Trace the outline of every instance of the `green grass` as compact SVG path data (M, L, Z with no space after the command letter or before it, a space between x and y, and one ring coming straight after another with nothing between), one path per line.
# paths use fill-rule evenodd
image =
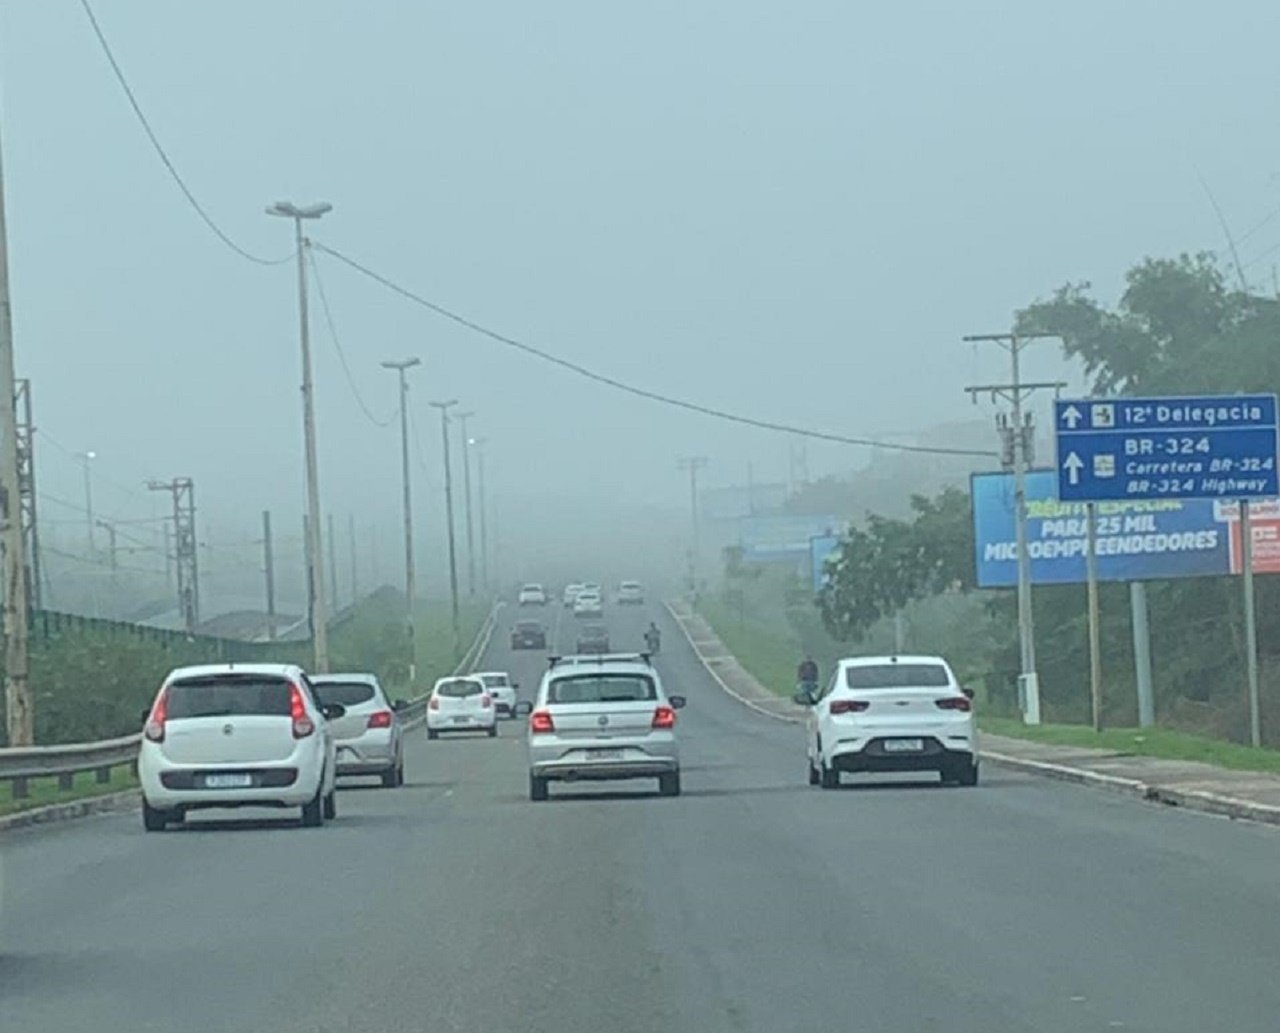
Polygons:
M1175 760L1196 761L1236 770L1280 773L1280 751L1254 748L1165 729L1113 728L1096 733L1088 726L1062 725L1026 726L1020 720L979 715L980 728L994 734L1057 745L1100 748L1124 753Z
M112 769L112 777L109 783L100 785L95 781L93 772L83 772L75 776L72 790L59 790L56 778L32 779L29 784L29 796L23 799L13 799L5 789L5 798L0 799L0 816L38 807L117 792L135 787L137 783L130 766L123 765Z
M803 655L803 645L788 624L767 627L750 619L740 620L737 614L717 598L702 598L698 604L698 611L711 625L726 647L751 674L773 693L789 698L795 691L795 669Z

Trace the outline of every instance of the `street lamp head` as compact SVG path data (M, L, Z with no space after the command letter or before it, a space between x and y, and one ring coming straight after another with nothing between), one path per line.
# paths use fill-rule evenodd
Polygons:
M288 201L278 201L264 209L270 215L299 219L316 219L332 210L332 204L321 202L305 206L298 206Z
M434 401L428 402L432 406L442 410L446 410L458 404L458 400L454 399L453 400L443 401Z
M386 360L381 362L381 367L389 369L402 370L411 368L421 364L420 358L413 357L408 359L396 361L392 360Z

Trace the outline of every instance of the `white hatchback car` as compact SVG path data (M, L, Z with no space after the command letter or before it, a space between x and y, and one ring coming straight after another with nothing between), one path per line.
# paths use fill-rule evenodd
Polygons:
M603 618L603 601L599 592L588 589L584 589L577 594L573 607L573 613L575 617L592 618Z
M368 674L338 674L314 675L311 680L320 704L339 704L345 708L345 715L330 722L337 749L337 775L378 775L384 788L404 785L402 730L397 709L387 698L376 676Z
M517 601L519 606L545 606L548 602L546 593L542 585L537 583L527 583L519 590Z
M686 703L682 696L666 696L656 670L639 654L559 658L554 661L542 680L535 704L521 703L517 712L529 712L530 799L537 801L547 800L549 782L598 781L657 777L661 794L672 797L681 793L679 749L675 731L676 713Z
M815 701L798 692L795 701L809 707L806 724L809 782L829 789L839 786L841 772L938 772L944 784L977 785L979 772L977 738L970 692L961 688L946 660L935 656L874 656L839 660L824 690Z
M436 682L428 701L426 722L429 739L437 739L442 732L486 731L490 738L497 736L497 720L493 697L478 675L443 677Z
M329 721L340 719L346 711L341 705L321 705L306 674L298 666L271 664L219 664L177 668L167 676L145 720L137 764L143 799L143 824L148 831L160 831L169 823L179 823L194 809L249 806L300 807L303 826L318 826L335 815L336 748Z
M486 690L491 694L497 716L514 718L516 709L518 683L512 682L507 672L490 671L492 672L477 672L471 676L481 679Z
M572 607L577 595L584 586L579 583L571 583L564 588L562 599L563 605L566 609Z

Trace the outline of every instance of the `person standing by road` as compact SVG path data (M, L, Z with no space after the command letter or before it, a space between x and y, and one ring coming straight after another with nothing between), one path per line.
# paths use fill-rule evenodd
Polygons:
M819 669L817 664L811 656L807 655L797 667L797 679L800 689L812 697L816 697L819 679Z

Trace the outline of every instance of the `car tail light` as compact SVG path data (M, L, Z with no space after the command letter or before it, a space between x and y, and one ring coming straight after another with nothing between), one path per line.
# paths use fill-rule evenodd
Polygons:
M167 706L167 687L161 691L155 702L144 729L145 738L149 741L159 743L164 741Z
M676 722L676 715L675 711L672 707L665 705L660 705L655 710L651 728L656 729L670 729L674 727Z
M290 706L292 722L292 734L295 739L301 739L309 736L315 732L315 725L307 713L301 691L296 684L290 684Z
M370 715L367 721L367 728L389 728L392 724L393 716L391 711L384 710L374 712Z
M555 728L552 716L549 711L541 710L531 712L530 719L530 732L537 734L554 732Z
M955 697L949 697L935 700L935 704L939 709L966 712L971 711L972 706L970 700L962 695Z
M433 696L429 699L428 708L433 711L438 711L440 707L439 697Z
M829 710L832 715L837 715L849 713L859 713L867 710L870 705L869 701L863 700L838 699L830 702Z
M481 696L481 709L489 709L492 705L492 698L490 694L486 693Z

